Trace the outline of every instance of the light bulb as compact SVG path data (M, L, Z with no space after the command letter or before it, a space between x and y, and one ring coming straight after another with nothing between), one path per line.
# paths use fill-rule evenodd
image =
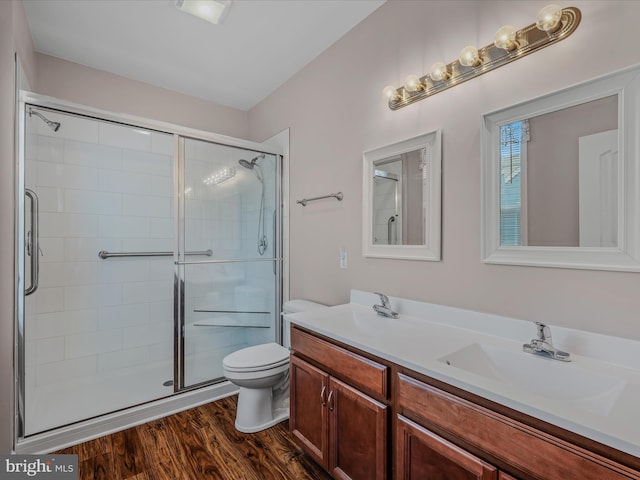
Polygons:
M393 101L398 100L400 97L395 86L391 85L387 85L383 90L383 94L389 101Z
M505 25L498 30L495 35L495 46L499 48L507 51L511 51L517 48L516 37L516 30L513 26L509 25Z
M562 25L560 21L562 16L562 8L554 4L550 4L541 9L538 13L536 19L536 27L540 30L544 31L548 33L553 33L559 29Z
M461 50L459 57L459 61L461 65L469 67L475 67L481 64L481 60L477 48L473 46L468 46Z
M438 62L433 64L430 69L429 74L432 80L436 81L440 81L449 78L449 74L447 70L447 66L442 62Z
M404 85L404 89L408 92L413 92L424 89L423 88L423 86L418 76L416 75L409 75L405 80Z

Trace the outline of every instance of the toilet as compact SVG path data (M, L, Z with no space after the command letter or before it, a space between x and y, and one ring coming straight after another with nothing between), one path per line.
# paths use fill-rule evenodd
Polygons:
M236 351L226 356L223 360L223 369L225 377L239 388L238 401L235 426L238 431L245 433L254 433L270 427L289 418L289 350L290 344L289 323L287 319L283 317L283 339L284 347L276 343L270 343L253 346ZM304 300L290 300L283 305L283 315L320 308L326 308L326 305Z

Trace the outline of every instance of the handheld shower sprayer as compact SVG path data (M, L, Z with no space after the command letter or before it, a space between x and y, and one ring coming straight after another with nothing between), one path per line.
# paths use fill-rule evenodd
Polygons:
M264 206L265 198L264 175L261 166L256 162L265 158L265 154L259 154L251 160L240 159L238 162L241 166L253 171L255 175L261 183L261 199L258 223L258 252L260 255L264 255L268 244L266 235L264 233L265 230L264 225Z

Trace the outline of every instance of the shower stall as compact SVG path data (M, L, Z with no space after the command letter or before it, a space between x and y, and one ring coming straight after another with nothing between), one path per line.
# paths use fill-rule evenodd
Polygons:
M17 201L17 305L16 320L17 444L121 413L132 408L164 402L207 388L214 399L216 386L223 385L222 357L240 348L280 340L280 317L282 289L281 200L282 155L273 147L148 120L107 113L21 92L19 105Z

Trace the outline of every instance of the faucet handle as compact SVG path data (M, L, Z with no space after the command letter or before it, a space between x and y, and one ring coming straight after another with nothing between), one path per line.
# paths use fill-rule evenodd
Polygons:
M388 296L382 293L376 292L374 292L374 294L379 296L382 303L382 306L387 307L389 307L389 300Z
M536 321L537 335L538 340L545 341L550 343L551 341L551 332L549 327L545 324Z

